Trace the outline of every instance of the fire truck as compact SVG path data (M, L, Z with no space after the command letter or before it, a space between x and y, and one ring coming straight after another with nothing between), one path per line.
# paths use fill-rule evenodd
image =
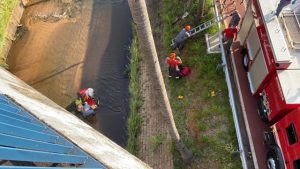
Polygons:
M300 1L298 0L294 3L290 3L285 6L278 16L275 13L280 0L247 0L245 14L242 21L241 20L239 35L241 46L243 46L242 53L242 63L246 70L250 88L253 96L257 98L258 106L258 113L262 119L270 124L270 131L265 131L265 142L268 146L267 160L266 163L268 168L273 169L300 169L300 75Z

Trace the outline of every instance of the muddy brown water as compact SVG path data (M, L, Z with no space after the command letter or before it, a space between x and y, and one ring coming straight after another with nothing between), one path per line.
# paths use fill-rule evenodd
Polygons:
M76 93L81 88L91 87L95 89L96 96L100 98L101 105L97 112L96 117L85 120L93 127L121 146L125 146L127 142L127 121L129 110L129 102L130 98L128 88L129 81L126 72L130 57L129 48L131 44L132 37L131 22L131 16L127 1L123 0L83 0L68 4L55 4L59 1L46 1L26 8L21 22L26 29L24 35L13 43L8 58L9 70L21 79L63 107L69 107L76 97ZM59 13L69 15L59 18Z
M87 51L87 56L82 79L81 86L86 87L93 86L96 91L96 95L99 96L101 103L100 107L97 113L97 123L95 127L104 134L120 145L125 146L127 141L127 120L129 109L129 99L128 82L129 82L126 70L129 63L130 54L129 51L129 47L131 43L132 36L131 27L131 16L127 2L112 3L112 4L97 1L93 7L92 22L98 22L95 27L91 27L90 32L90 44ZM106 24L100 21L97 10L104 10L109 6L111 9L111 15L110 30L107 30ZM98 47L102 45L101 34L98 34L99 29L104 29L109 36L110 37L106 43L106 48L100 55L97 51Z

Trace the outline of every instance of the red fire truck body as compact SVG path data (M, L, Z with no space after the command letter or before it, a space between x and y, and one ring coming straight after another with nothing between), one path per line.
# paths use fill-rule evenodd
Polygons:
M300 133L300 118L294 118L300 116L300 108L296 108L298 109L295 109L289 113L283 118L271 126L272 130L272 134L273 135L267 139L269 139L269 143L271 146L271 151L269 151L268 156L272 156L275 158L281 158L281 161L282 169L285 165L285 168L292 169L299 169L300 167L300 141L299 143ZM270 166L274 165L279 167L276 168L280 168L275 162L276 161L272 158L268 158L267 162ZM272 141L270 141L270 140L272 136ZM269 133L269 137L270 135L271 133ZM276 153L276 151L280 151Z
M271 76L264 88L261 92L258 101L260 109L267 113L268 121L274 122L277 121L289 112L294 109L300 106L300 98L299 96L300 92L300 88L299 81L300 83L300 78L295 78L298 76L300 77L300 70L290 70L278 70L273 74Z
M263 119L269 121L274 122L278 120L294 108L300 106L300 92L300 84L298 79L300 78L300 29L299 22L300 18L297 12L300 13L300 2L293 4L287 6L279 18L275 16L272 16L272 11L276 11L276 5L278 1L274 0L254 0L249 2L241 27L239 34L241 44L247 48L242 62L247 69L247 75L251 91L254 96L258 98L259 112ZM292 19L294 19L294 27L293 25ZM298 32L293 31L298 28ZM299 38L297 42L297 37Z
M300 169L300 145L298 133L300 133L300 1L298 0L285 6L277 18L275 14L279 2L284 0L248 0L246 12L242 21L239 33L240 42L244 49L242 50L243 58L243 64L247 71L247 75L251 91L258 101L259 114L263 120L268 121L272 124L272 132L265 132L265 139L269 146L269 151L267 155L267 167L277 169L277 168Z

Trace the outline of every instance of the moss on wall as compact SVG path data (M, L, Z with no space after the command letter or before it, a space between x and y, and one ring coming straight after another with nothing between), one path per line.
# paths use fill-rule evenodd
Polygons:
M6 59L5 48L7 43L8 31L8 27L13 14L13 12L18 3L20 3L20 1L18 0L3 0L5 1L0 1L0 66L5 67L6 67Z

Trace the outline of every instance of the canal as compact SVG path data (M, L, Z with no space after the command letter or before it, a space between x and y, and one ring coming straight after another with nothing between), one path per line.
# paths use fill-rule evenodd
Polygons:
M131 16L127 1L123 0L88 0L80 1L75 0L71 1L47 1L27 7L23 15L22 22L22 31L19 31L17 39L12 46L8 58L9 70L14 74L61 106L66 108L71 106L79 89L91 87L95 89L96 96L100 98L101 105L94 118L83 119L97 130L121 146L126 146L127 138L127 121L129 110L129 102L130 98L128 88L129 80L127 74L127 69L130 59L129 48L131 44L132 35L131 24Z

